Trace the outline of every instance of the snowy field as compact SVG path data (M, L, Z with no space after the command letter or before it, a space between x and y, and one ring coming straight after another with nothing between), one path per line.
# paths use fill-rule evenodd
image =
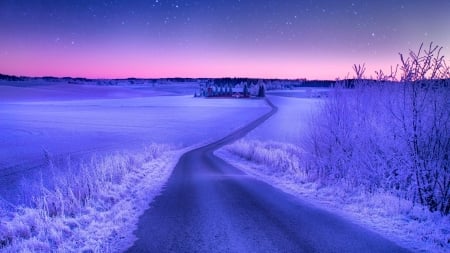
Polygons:
M323 98L328 96L329 88L309 87L304 87L302 88L297 88L286 90L272 90L267 92L268 95L273 95L285 97L302 98Z
M308 133L313 115L319 111L323 100L309 95L307 89L303 91L278 91L268 92L269 99L279 108L279 112L270 119L250 133L243 139L225 147L216 152L218 156L249 174L257 178L320 207L324 208L375 231L380 233L404 246L414 251L425 252L448 252L450 237L450 222L448 218L437 213L432 213L408 201L402 200L385 193L375 194L367 194L358 190L348 191L344 185L338 185L324 186L317 182L307 180L307 170L301 168L308 166L302 160L305 144L309 141Z
M182 148L211 141L221 137L257 117L269 109L262 100L196 99L189 95L192 88L174 87L176 93L186 94L174 96L159 87L148 87L106 86L38 83L37 85L28 84L23 87L0 85L0 197L15 203L23 198L17 190L23 180L40 175L43 164L49 156L55 159L61 157L77 157L95 153L100 154L114 151L139 149L150 143L163 143Z
M286 94L290 91L274 91L268 92L268 97L278 108L278 112L255 130L248 134L248 138L251 139L270 141L284 142L294 144L298 144L306 139L306 134L311 125L311 118L320 106L321 100L307 97L303 97L304 93L301 89L294 92L293 96L286 96L270 95L281 93ZM294 95L303 96L300 98L294 96Z
M84 250L116 252L127 248L134 240L132 232L139 217L162 188L180 155L193 147L216 140L270 110L263 100L205 99L192 97L193 84L168 86L124 85L114 86L78 85L63 83L51 84L45 82L25 85L0 85L0 201L0 218L0 244L10 245L5 252L49 251L57 249L70 252ZM342 185L325 186L313 181L306 180L303 157L314 117L318 113L328 94L326 89L308 88L304 89L269 91L267 96L279 109L276 114L241 140L218 151L220 157L249 174L294 195L378 232L412 250L424 252L448 252L449 230L450 223L448 219L385 193L367 194L357 190L350 192ZM11 208L8 203L24 203L30 200L30 192L37 190L28 186L42 176L50 178L56 190L47 191L44 186L33 202L34 208ZM71 165L72 160L82 161Z
M89 251L96 252L117 252L128 248L135 240L133 233L139 217L148 208L148 204L160 192L181 154L195 147L218 139L267 112L269 108L263 100L209 99L193 98L191 94L196 84L187 84L139 86L100 86L85 84L50 83L43 81L39 82L8 83L0 86L0 238L1 251L10 252L60 251L67 252Z

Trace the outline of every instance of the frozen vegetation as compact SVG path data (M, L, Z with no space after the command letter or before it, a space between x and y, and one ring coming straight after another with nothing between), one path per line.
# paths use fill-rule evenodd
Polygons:
M159 191L167 179L181 151L173 151L170 146L164 145L151 144L140 152L134 153L117 153L101 156L93 156L89 159L75 164L68 162L65 166L63 173L53 174L50 179L53 185L50 189L43 185L37 186L34 190L38 192L33 199L33 204L28 207L21 206L2 209L0 229L0 243L2 252L48 252L52 251L65 252L76 252L90 249L94 252L106 252L124 249L132 243L132 238L133 225L137 223L138 217L148 208L148 204Z
M330 208L397 241L402 245L418 251L445 252L450 251L450 173L449 168L450 132L450 95L449 70L438 53L438 48L431 47L427 50L402 58L400 81L395 81L395 73L388 75L377 73L379 82L363 81L363 66L355 66L358 81L351 86L344 82L331 89L326 99L320 99L313 102L307 98L270 97L279 108L279 119L276 115L266 123L242 140L228 146L216 153L221 157L250 174L277 186L300 197L308 199L326 208ZM312 103L318 105L318 111L310 107ZM292 120L279 121L285 117ZM309 125L304 120L309 118Z

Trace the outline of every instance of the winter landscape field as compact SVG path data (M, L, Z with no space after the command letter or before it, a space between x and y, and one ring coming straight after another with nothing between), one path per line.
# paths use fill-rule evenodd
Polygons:
M40 82L36 81L3 82L0 108L2 149L1 192L2 224L0 232L4 251L76 251L80 250L109 251L121 251L132 245L139 218L153 198L159 194L181 155L188 151L220 139L270 111L270 105L263 99L216 99L194 98L191 94L191 83L184 84L184 92L177 86L177 93L161 93L156 87L104 86L77 84ZM316 122L325 122L330 99L337 99L344 94L346 102L353 103L353 99L390 88L382 88L366 85L349 90L338 88L314 88L310 87L267 91L267 99L277 108L277 112L242 138L217 150L215 154L252 177L274 186L316 208L326 210L387 237L404 247L416 251L445 252L448 248L449 218L437 212L432 213L403 194L381 188L370 190L354 185L343 176L332 183L314 175L310 149L319 126ZM447 88L441 92L443 105L448 104Z
M147 156L146 150L162 149L161 153L168 157L160 164L156 164L161 174L156 177L167 177L172 168L163 168L167 162L175 162L177 152L216 140L222 137L268 111L268 107L263 100L238 100L220 99L214 100L194 99L192 95L168 94L161 94L153 88L141 89L126 87L105 87L86 85L56 84L30 81L5 83L16 86L1 85L1 151L1 190L3 214L9 217L7 210L17 211L10 206L22 205L33 206L43 190L54 185L60 176L65 178L67 174L78 173L80 160L86 160L89 165L93 159L117 159L135 159ZM2 242L6 243L17 235L13 223L10 227L2 227ZM26 237L34 237L33 231L24 232ZM184 87L184 94L191 92L187 83ZM32 230L26 222L20 225L27 227ZM169 151L173 152L171 156L164 154ZM65 192L67 185L62 185ZM152 153L148 159L152 160Z
M450 253L450 73L449 0L388 0L318 0L312 1L276 0L128 0L53 1L49 0L0 0L0 253L69 252L94 253L136 252L175 253L256 252L305 253L415 252Z
M1 128L2 150L1 156L2 176L2 196L17 198L11 194L6 194L6 190L17 194L16 188L9 184L19 184L25 173L31 172L23 169L42 165L48 157L56 158L69 155L77 157L87 153L99 153L138 149L153 143L163 143L178 148L183 148L211 141L223 136L266 111L263 100L204 100L194 99L191 94L182 96L167 95L163 96L154 95L150 91L119 87L101 87L80 85L80 90L66 95L71 85L60 85L34 86L23 88L2 86L1 118L2 122ZM93 95L95 91L103 94L112 93L119 94L117 98L86 98L85 94ZM13 99L16 93L24 94L29 90L35 91L31 97Z

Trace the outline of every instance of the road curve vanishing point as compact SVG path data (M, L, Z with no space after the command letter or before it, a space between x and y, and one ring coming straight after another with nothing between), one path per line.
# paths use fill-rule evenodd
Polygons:
M329 212L313 207L286 193L251 177L212 154L217 149L242 137L276 113L278 109L270 101L266 100L273 110L220 140L186 153L181 157L161 194L154 199L149 208L140 218L135 234L138 239L127 252L288 252L409 252L377 234L343 219Z

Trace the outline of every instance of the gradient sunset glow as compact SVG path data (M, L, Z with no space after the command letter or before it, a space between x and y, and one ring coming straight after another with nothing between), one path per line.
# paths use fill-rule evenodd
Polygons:
M50 1L1 0L0 5L0 73L11 75L104 78L124 78L129 77L148 78L171 77L241 77L330 79L346 76L354 63L366 63L369 75L376 69L386 69L400 61L397 53L419 48L420 43L433 42L444 47L443 53L450 58L450 14L450 0L424 1L386 1L336 1L330 0L308 1L247 0L177 1L162 0L144 1L88 1L84 0Z

